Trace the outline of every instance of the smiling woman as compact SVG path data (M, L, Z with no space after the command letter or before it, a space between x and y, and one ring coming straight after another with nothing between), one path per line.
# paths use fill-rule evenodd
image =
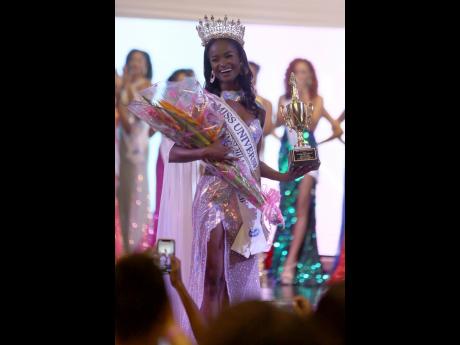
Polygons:
M243 93L241 100L241 104L248 108L257 116L258 112L258 107L255 102L255 95L252 86L252 78L253 78L245 52L241 45L235 41L228 39L219 39L215 40L211 40L205 48L204 55L204 74L206 82L205 88L212 93L219 95L222 90L233 91L241 90ZM262 127L264 119L262 119Z
M266 244L258 247L252 246L254 242L242 243L238 241L242 230L248 237L269 233L262 220L261 211L253 207L230 185L207 168L198 183L192 208L193 238L190 280L188 286L191 296L207 318L212 319L227 305L250 299L261 299L258 265L258 254L265 250ZM189 149L174 145L169 153L169 162L182 163L200 160L220 161L237 160L243 176L254 176L259 185L261 176L278 181L288 181L293 180L319 167L315 165L282 173L272 169L258 159L254 152L259 152L260 148L265 111L255 103L255 94L252 85L252 76L246 55L241 43L244 30L234 30L233 25L226 26L226 17L221 25L211 17L211 21L206 20L210 26L216 25L220 31L212 30L199 34L205 46L204 65L205 89L211 94L218 105L218 114L225 119L225 137L203 149ZM245 144L242 145L240 131L244 132ZM238 134L234 130L238 125Z
M249 60L257 62L261 67L257 81L257 92L273 103L275 109L279 97L284 91L283 78L287 66L294 58L305 57L314 64L320 82L318 91L323 98L332 117L337 117L345 108L345 64L344 60L345 42L345 32L343 28L331 27L288 26L286 22L275 25L252 24L246 24L246 34L244 38L244 49ZM150 53L155 74L152 82L165 81L177 68L190 68L194 70L199 81L204 84L205 80L204 73L203 48L195 29L196 21L115 17L115 63L118 73L122 73L127 53L133 48L139 48ZM321 177L316 188L317 204L317 236L319 255L333 256L337 254L340 233L343 195L344 145L338 139L319 146L319 154L321 158ZM149 148L148 177L150 195L156 195L156 164L160 138L159 132L151 138ZM280 139L269 134L265 139L264 162L272 168L278 168L278 154L280 147ZM330 124L322 118L318 124L315 134L319 142L330 136ZM263 179L262 184L278 189L278 182ZM308 44L297 44L301 38L307 38ZM276 135L281 138L284 129L279 128ZM151 201L151 208L155 210L155 197ZM162 33L155 36L155 41L151 36L151 32ZM198 16L189 13L193 18Z

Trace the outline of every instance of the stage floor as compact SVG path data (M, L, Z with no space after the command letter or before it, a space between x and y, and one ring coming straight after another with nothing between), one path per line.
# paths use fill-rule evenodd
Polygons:
M276 284L269 276L265 270L261 274L262 300L272 302L277 305L284 308L291 309L292 307L292 301L295 296L301 295L307 298L314 307L316 306L321 296L326 289L325 284L314 286L286 285ZM321 257L321 261L324 269L328 274L332 270L336 257Z

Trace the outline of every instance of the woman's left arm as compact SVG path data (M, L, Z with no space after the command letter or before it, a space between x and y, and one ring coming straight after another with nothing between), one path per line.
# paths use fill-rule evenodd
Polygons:
M261 175L261 177L267 178L271 180L280 181L286 181L285 178L285 174L279 172L271 168L265 163L261 161L259 163Z
M266 163L260 162L259 166L260 166L261 177L262 177L277 181L284 182L290 181L298 178L306 174L311 171L318 169L320 165L320 161L312 161L312 163L308 165L292 168L286 173L282 173L269 167Z

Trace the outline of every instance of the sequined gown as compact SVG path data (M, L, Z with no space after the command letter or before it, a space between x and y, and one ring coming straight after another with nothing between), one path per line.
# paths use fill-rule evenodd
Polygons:
M159 208L160 210L161 197L163 184L164 164L164 158L161 153L161 148L158 153L156 168L156 206L153 217L153 227L154 235L151 239L149 245L154 245L158 228ZM163 145L164 139L162 136L160 147Z
M299 251L297 267L295 277L293 283L306 286L317 285L321 284L329 277L324 272L319 257L316 238L315 192L317 180L316 174L309 174L314 177L314 181L311 193L310 202L310 206L308 212L308 222L305 237ZM281 197L280 206L285 222L285 230L278 229L274 240L271 272L276 281L279 281L292 239L292 233L297 220L296 209L300 183L302 178L293 181L280 183L280 189ZM292 146L288 138L288 131L286 130L282 139L279 157L279 170L283 173L288 170L288 153ZM317 145L313 134L306 132L305 135L308 139L310 145L314 147Z
M241 301L259 299L261 295L257 254L246 258L230 249L242 223L235 191L228 184L218 177L212 175L206 170L204 175L199 180L193 204L193 227L194 235L192 247L192 264L189 282L190 295L200 309L202 305L207 255L207 243L210 238L211 231L221 222L224 230L224 272L230 305ZM248 125L256 144L261 139L262 131L259 120L255 119Z
M119 169L119 153L118 149L119 149L117 133L117 129L115 127L115 260L121 256L123 252L123 241L121 233L121 226L119 216L119 209L117 193L118 189ZM115 110L116 114L117 112L116 108ZM117 113L115 117L117 118Z
M152 226L153 215L150 210L150 203L148 185L147 173L149 133L149 126L144 122L136 118L133 114L129 113L129 121L131 125L131 132L127 133L120 125L120 140L119 144L120 164L118 197L121 228L124 241L124 251L127 253L135 251L139 249L142 241ZM128 103L126 92L122 92L121 97L121 103Z

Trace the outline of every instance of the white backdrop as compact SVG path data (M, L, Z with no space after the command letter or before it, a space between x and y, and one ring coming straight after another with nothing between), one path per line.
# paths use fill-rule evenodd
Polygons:
M285 70L292 59L300 57L309 59L315 66L319 82L319 92L323 97L326 108L333 117L338 117L345 107L345 30L341 28L321 28L289 26L246 24L245 49L249 59L261 65L258 83L258 92L272 102L275 110L279 96L284 92L283 82ZM127 53L134 48L145 50L151 55L154 72L153 81L165 80L177 68L193 68L199 81L203 82L203 48L195 30L196 22L171 20L120 18L114 20L116 25L115 46L115 66L121 75ZM321 167L317 193L317 226L319 251L321 255L336 255L340 231L344 182L344 145L337 140L320 146ZM149 163L149 174L153 209L155 200L155 166L160 137L156 134L152 139ZM266 139L265 162L271 166L277 168L279 141L271 136ZM330 127L327 121L322 119L315 133L318 141L330 136Z
M292 0L232 0L231 5L225 0L156 0L152 1L140 0L115 0L115 16L120 17L129 17L163 19L197 20L207 14L213 14L222 16L226 14L230 17L240 18L245 23L315 26L328 27L344 27L345 17L345 0L310 0L306 1Z

